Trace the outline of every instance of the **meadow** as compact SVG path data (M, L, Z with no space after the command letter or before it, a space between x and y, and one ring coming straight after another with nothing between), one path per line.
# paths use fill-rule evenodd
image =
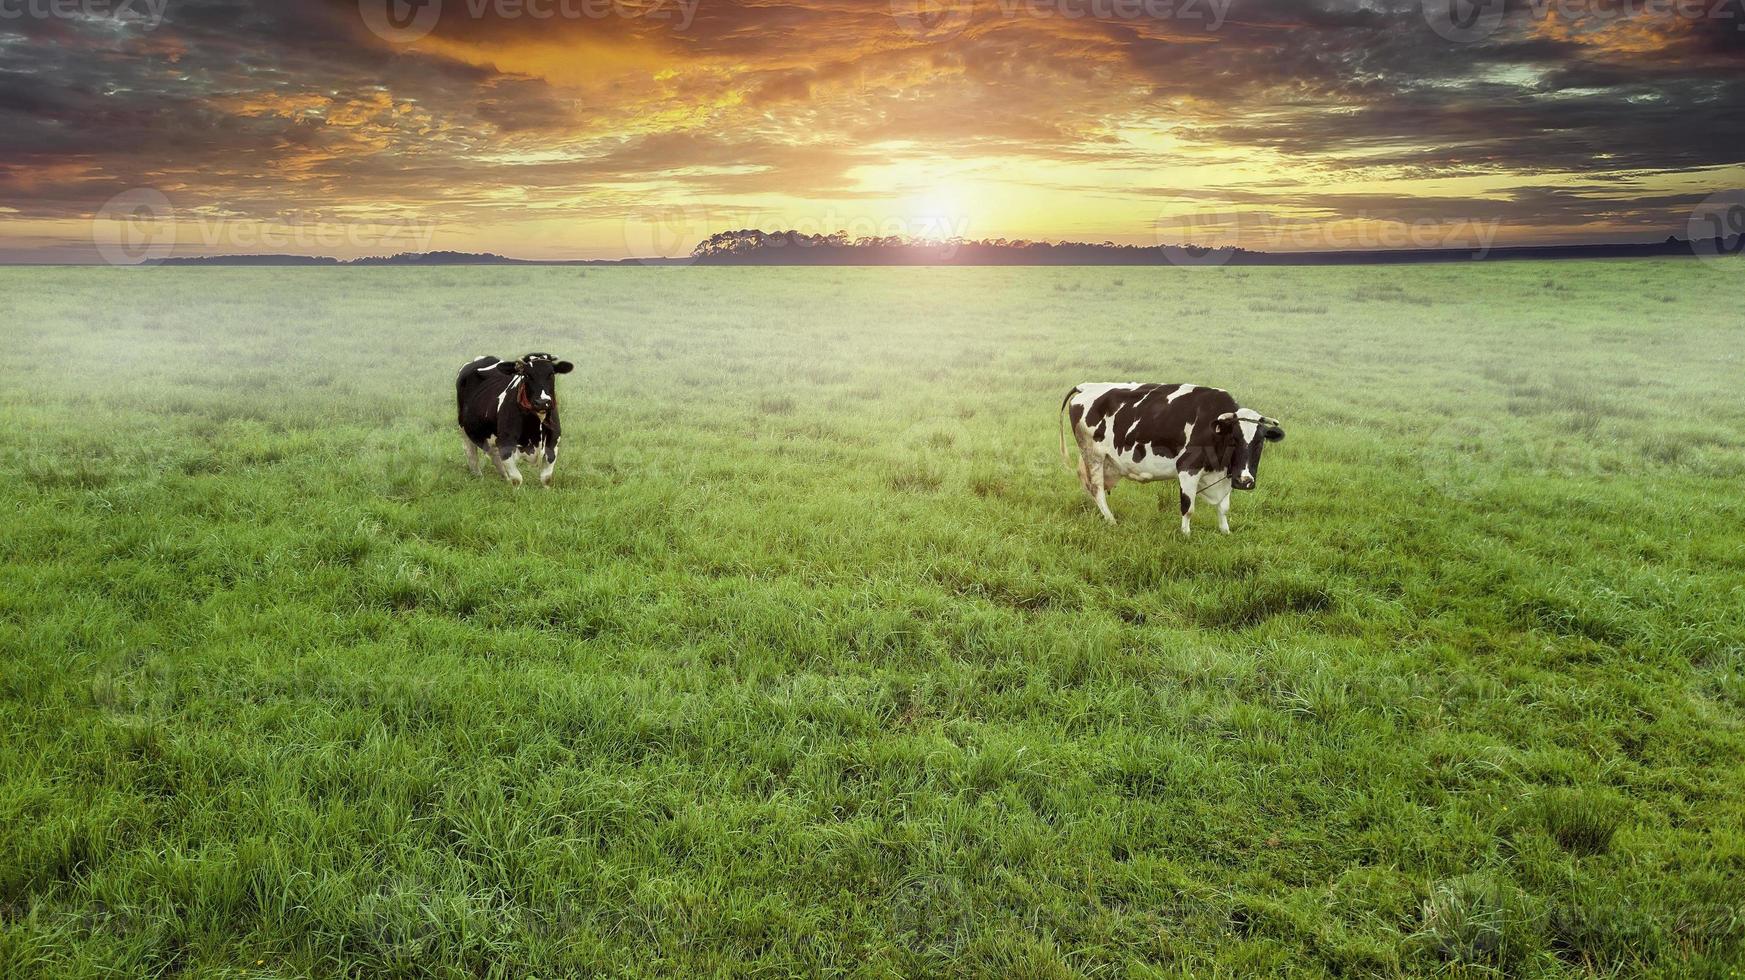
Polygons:
M229 976L1739 977L1745 965L1745 264L1732 260L1326 269L1 269L0 492L0 977ZM1057 409L1076 382L1139 379L1221 385L1289 431L1232 511L1233 536L1179 536L1174 486L1117 489L1106 527L1058 457ZM535 350L577 362L559 386L566 440L552 490L469 475L454 422L453 375L468 357Z

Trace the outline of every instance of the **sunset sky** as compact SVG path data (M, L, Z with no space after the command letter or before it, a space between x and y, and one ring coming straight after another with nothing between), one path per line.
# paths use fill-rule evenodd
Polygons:
M0 261L100 261L104 236L123 234L140 202L169 203L175 254L290 252L349 256L444 248L544 259L684 254L707 233L749 227L825 232L1319 248L1654 239L1686 233L1693 206L1745 181L1745 2L1519 2L1500 20L1457 20L1412 0L437 0L416 8L400 0L132 0L0 0Z

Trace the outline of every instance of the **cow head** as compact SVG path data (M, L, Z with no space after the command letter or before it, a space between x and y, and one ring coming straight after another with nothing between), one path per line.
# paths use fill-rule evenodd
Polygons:
M1253 490L1256 485L1262 451L1266 443L1283 441L1285 434L1279 422L1248 409L1241 409L1236 412L1223 414L1217 421L1216 428L1220 447L1229 451L1228 477L1236 490Z
M556 408L555 375L570 373L573 369L572 362L555 360L552 355L541 353L531 353L515 362L500 362L496 367L500 372L521 377L523 381L518 397L524 408L542 415Z

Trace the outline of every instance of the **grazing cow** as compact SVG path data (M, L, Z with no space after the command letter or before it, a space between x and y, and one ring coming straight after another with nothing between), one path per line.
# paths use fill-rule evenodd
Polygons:
M539 480L549 487L558 454L561 433L554 376L572 372L573 365L543 353L532 353L512 363L488 356L477 357L462 368L457 379L458 422L463 433L470 468L475 477L481 473L479 452L488 451L500 474L517 488L524 481L514 458L519 454L530 462L542 455L545 461Z
M1083 384L1071 390L1061 407L1080 449L1079 478L1084 489L1110 524L1117 521L1108 506L1107 495L1123 478L1143 482L1174 478L1180 484L1181 533L1189 535L1195 500L1202 497L1217 507L1220 531L1229 534L1228 513L1232 490L1254 490L1264 443L1283 441L1285 433L1277 421L1240 406L1227 391L1188 384ZM1062 457L1072 466L1062 427L1061 444Z

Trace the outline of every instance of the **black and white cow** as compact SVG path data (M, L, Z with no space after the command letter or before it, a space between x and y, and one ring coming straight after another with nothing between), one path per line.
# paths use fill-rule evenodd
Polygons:
M1185 384L1101 383L1080 385L1070 392L1061 407L1080 449L1079 476L1084 489L1110 524L1116 520L1108 506L1107 495L1123 478L1143 483L1172 478L1179 483L1183 535L1190 534L1195 500L1203 498L1217 507L1220 531L1229 533L1228 514L1232 490L1254 490L1264 444L1285 439L1279 422L1243 407L1225 390ZM1072 464L1062 428L1061 450L1069 468Z
M540 478L542 484L549 486L557 458L561 434L554 376L571 372L574 365L543 353L531 353L513 363L489 356L477 357L462 368L457 379L458 422L463 433L470 469L475 476L481 474L479 452L488 452L501 475L517 488L524 482L515 458L518 454L530 462L543 455L544 463Z

